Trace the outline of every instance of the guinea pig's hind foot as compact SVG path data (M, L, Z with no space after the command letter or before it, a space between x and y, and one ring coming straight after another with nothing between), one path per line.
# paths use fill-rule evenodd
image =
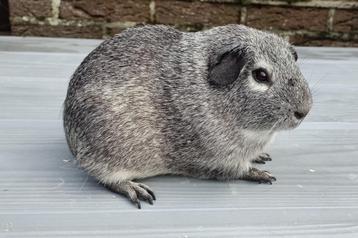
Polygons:
M272 184L273 181L276 181L276 178L271 175L268 171L260 170L256 168L250 168L250 169L248 172L248 173L241 177L242 180L253 181L257 182L262 183Z
M140 200L145 201L146 201L150 204L153 205L153 200L156 200L155 196L153 192L147 185L140 183L129 181L122 181L122 182L114 184L107 185L108 188L113 192L122 194L128 197L128 199L138 207L138 209L142 209L141 208Z
M272 161L272 160L269 154L265 153L260 154L257 158L256 158L253 160L252 161L253 163L266 164L264 163L268 161Z

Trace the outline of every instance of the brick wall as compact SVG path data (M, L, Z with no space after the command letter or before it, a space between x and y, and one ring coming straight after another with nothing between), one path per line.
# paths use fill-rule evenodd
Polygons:
M239 23L258 28L276 32L287 38L296 45L313 45L352 46L358 47L358 1L348 0L343 1L325 0L287 0L283 1L263 0L175 0L9 0L11 28L12 34L24 36L82 37L87 38L106 38L126 28L140 24L165 24L172 25L182 30L194 31L231 23Z

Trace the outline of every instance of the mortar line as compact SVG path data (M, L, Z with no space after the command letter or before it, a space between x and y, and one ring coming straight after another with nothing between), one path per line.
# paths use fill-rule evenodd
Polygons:
M331 9L329 9L328 13L327 26L327 30L328 32L332 32L333 30L333 24L335 12L335 9L333 8Z
M241 6L240 13L240 24L242 24L246 25L247 21L247 7L243 6L242 8Z

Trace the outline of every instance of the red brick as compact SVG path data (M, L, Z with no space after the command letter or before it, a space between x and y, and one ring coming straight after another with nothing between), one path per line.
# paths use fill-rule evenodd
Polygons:
M106 31L106 37L113 36L116 34L120 33L121 32L131 26L118 26L114 25L110 26L107 25L105 29ZM146 24L140 23L136 24L132 27L138 27L143 26Z
M158 0L156 2L156 21L163 24L182 25L198 24L210 26L217 25L223 25L231 23L238 23L240 18L240 7L234 4L214 3L206 3L194 2L180 1Z
M63 26L39 25L27 23L16 23L12 25L12 34L20 36L41 36L62 37L85 38L102 38L102 27L97 25L89 26L84 26L80 27L76 26Z
M272 30L302 30L325 31L326 29L328 17L328 9L301 8L276 7L260 6L256 6L254 7L248 7L247 12L247 25L257 28L261 29Z
M333 31L343 32L347 32L358 31L358 10L341 10L337 9L334 16L333 27Z
M112 27L110 28L106 28L106 35L109 36L113 36L123 31L124 29L125 28L117 27Z
M38 18L52 17L52 9L51 0L9 0L9 4L10 14L11 17L22 16L30 16Z
M84 19L101 20L105 19L111 22L114 21L126 21L145 22L149 21L150 17L150 13L149 6L150 0L138 0L140 1L132 0L123 1L113 0L105 0L107 1L99 0L62 0L60 7L60 18L67 19Z
M323 37L317 37L301 35L292 35L294 36L290 36L290 42L295 45L306 46L324 46L345 47L358 47L358 41L356 41L352 39L348 40L334 39L329 39L322 36Z

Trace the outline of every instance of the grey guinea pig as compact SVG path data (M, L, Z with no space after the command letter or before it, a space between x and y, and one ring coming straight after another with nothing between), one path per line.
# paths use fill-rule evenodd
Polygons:
M290 44L278 36L240 25L227 25L196 33L184 33L168 26L157 25L131 28L105 41L87 56L75 72L70 81L64 105L64 127L68 144L79 165L109 189L125 195L140 208L140 199L152 204L155 197L150 187L135 180L158 175L171 174L207 179L227 180L240 179L268 183L276 180L271 174L253 167L253 163L264 163L271 158L262 151L277 131L296 128L311 109L312 98L308 85L296 64L297 54Z

